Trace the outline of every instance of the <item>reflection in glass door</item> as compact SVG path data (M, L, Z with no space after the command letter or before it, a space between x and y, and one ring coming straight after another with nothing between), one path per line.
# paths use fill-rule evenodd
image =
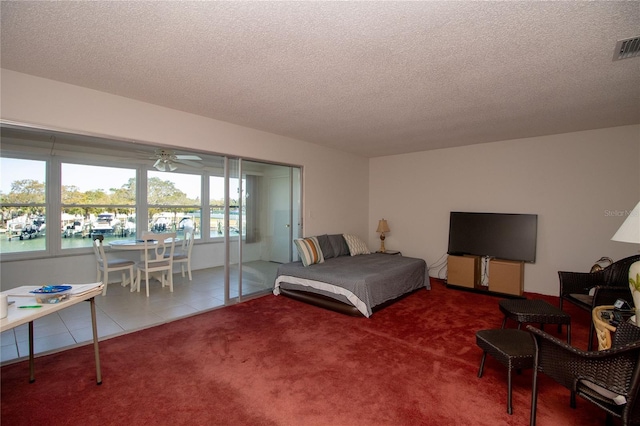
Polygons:
M267 293L272 290L278 265L293 260L293 240L301 234L300 204L301 194L301 172L299 168L251 161L229 159L228 164L229 181L228 208L228 228L238 233L224 233L228 251L228 297L224 303L240 301L246 296Z

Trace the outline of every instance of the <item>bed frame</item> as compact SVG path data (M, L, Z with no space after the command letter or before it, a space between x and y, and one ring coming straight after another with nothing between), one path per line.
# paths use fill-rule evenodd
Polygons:
M303 302L326 309L356 317L365 317L355 306L347 304L323 295L296 290L292 290L280 288L281 295Z
M334 299L324 295L297 290L285 289L281 287L280 290L280 294L289 298L343 314L355 317L365 317L355 306ZM372 312L376 312L420 290L420 288L383 303L372 308Z

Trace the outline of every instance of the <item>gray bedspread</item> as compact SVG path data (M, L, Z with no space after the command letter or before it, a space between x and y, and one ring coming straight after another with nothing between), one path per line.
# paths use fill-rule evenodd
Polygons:
M346 295L348 299L357 298L357 302L361 302L366 306L362 310L357 303L353 303L366 317L371 316L371 308L423 287L430 289L430 285L426 267L426 262L422 259L393 255L375 253L367 255L345 256L328 259L323 263L311 265L305 268L301 262L286 263L279 266L274 290L274 294L279 294L279 282L299 281L295 283L325 291L332 291L333 285L336 293ZM287 277L294 277L302 280L292 280Z

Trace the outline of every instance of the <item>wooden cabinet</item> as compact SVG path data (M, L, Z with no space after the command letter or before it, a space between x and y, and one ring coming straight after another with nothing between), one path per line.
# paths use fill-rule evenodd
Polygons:
M522 295L523 291L524 277L524 262L495 259L491 259L489 262L488 274L489 278L489 291L516 295Z
M470 288L474 288L479 284L480 274L480 256L452 256L448 256L447 269L447 284Z
M524 263L522 262L497 259L489 259L487 271L482 272L482 258L478 256L464 255L466 256L453 256L449 255L447 265L447 284L449 285L474 289L481 291L519 296L523 295L524 277ZM488 278L488 287L481 285L481 278L483 272Z

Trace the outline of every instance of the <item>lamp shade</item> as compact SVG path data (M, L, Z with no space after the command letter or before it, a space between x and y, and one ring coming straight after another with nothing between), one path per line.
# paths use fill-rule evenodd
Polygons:
M615 241L640 244L640 201L631 212L615 234L611 239L611 240Z
M375 231L381 233L390 232L387 222L385 219L381 219L378 224L377 231Z

